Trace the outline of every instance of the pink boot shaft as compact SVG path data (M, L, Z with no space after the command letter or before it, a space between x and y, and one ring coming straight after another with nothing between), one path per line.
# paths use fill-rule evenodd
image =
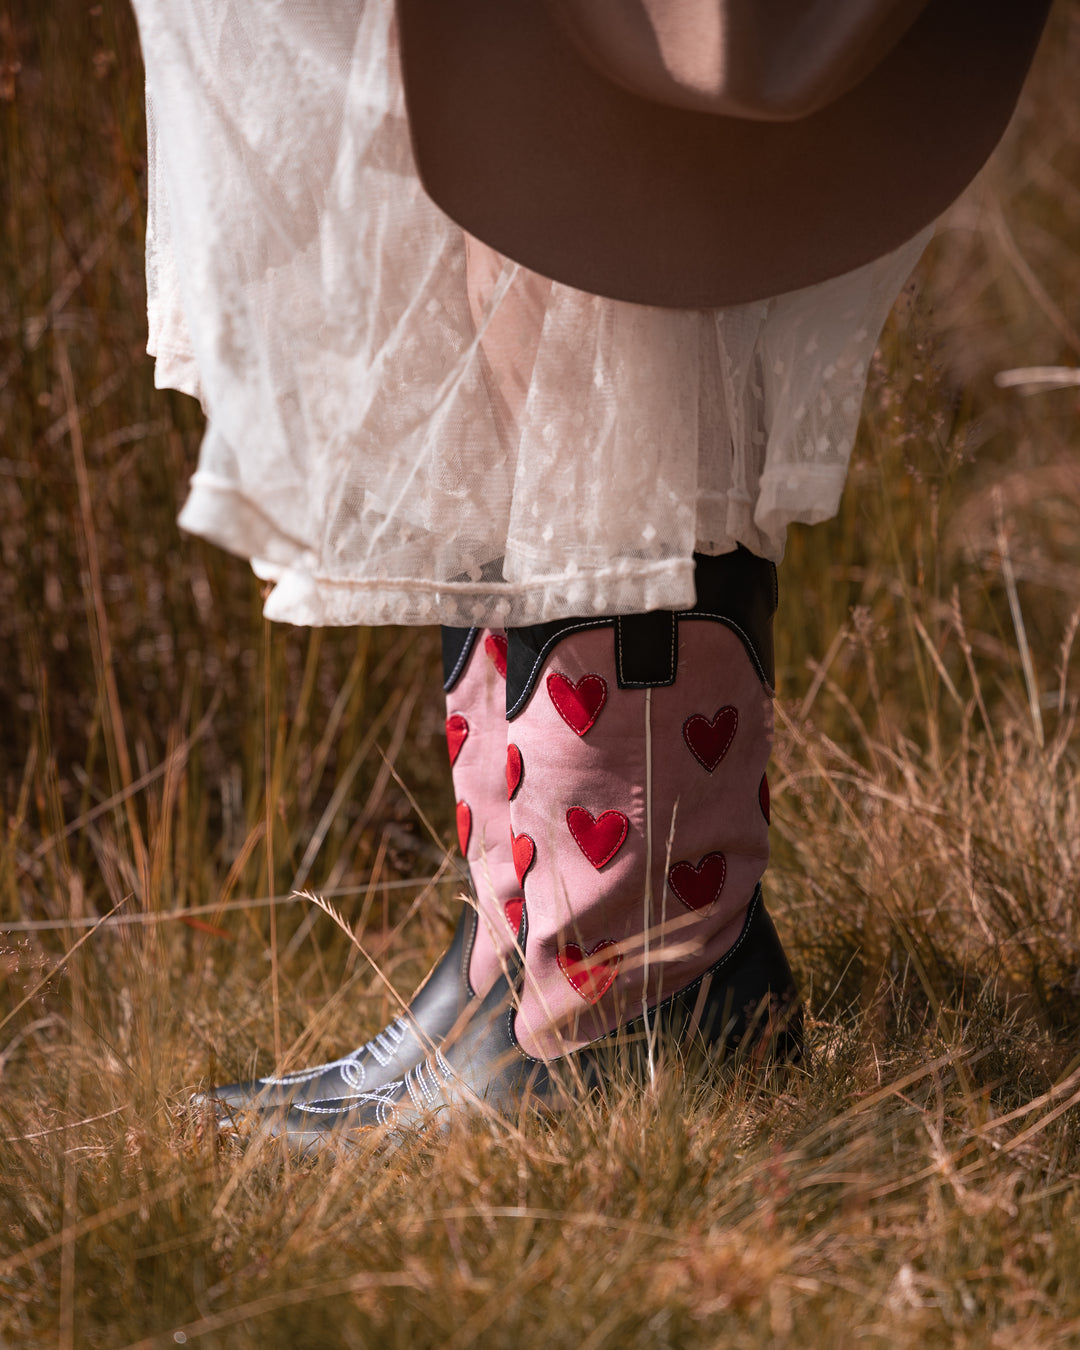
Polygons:
M474 993L484 995L492 985L512 947L520 923L522 899L512 857L506 770L506 634L499 629L476 630L462 653L460 672L452 672L448 680L446 732L455 792L458 840L468 865L478 906L478 925L468 961L468 979Z
M543 664L522 714L510 723L512 779L518 780L510 808L518 873L523 877L528 913L525 979L514 1032L523 1051L538 1058L553 1058L599 1038L698 978L734 945L769 855L764 778L773 731L771 696L738 636L725 625L687 615L677 624L677 680L654 688L618 688L612 628L593 628L561 639Z

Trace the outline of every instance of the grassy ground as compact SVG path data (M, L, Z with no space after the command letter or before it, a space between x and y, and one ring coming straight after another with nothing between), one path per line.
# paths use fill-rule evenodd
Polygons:
M299 1040L314 1056L357 1044L391 1012L381 983L347 937L289 892L302 883L334 896L385 973L407 993L450 934L457 883L382 754L445 842L453 836L433 633L407 630L296 632L266 627L247 567L177 533L173 520L199 444L199 412L183 397L155 392L143 349L141 76L132 19L120 2L6 0L0 12L0 795L0 1346L564 1347L1080 1345L1080 792L1076 632L1080 617L1080 390L1000 373L1080 364L1080 6L1061 3L1016 125L989 168L954 211L889 325L875 363L852 482L837 522L793 533L782 579L771 902L807 998L812 1071L756 1080L666 1068L648 1093L621 1087L556 1126L465 1124L389 1159L370 1151L331 1168L216 1142L183 1108L196 1085L262 1067Z

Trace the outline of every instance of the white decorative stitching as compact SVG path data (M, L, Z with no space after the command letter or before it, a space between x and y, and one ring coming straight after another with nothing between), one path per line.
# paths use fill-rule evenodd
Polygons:
M342 1063L340 1072L343 1080L351 1087L358 1090L363 1088L366 1080L366 1070L362 1063L350 1059Z
M712 719L698 713L692 714L684 721L682 731L684 742L695 758L711 775L725 757L737 733L738 725L738 709L729 704L719 708ZM728 736L712 764L708 763L691 741L688 729L691 723L697 720L703 721L712 730L718 718L725 712L734 713L734 723Z
M683 615L680 621L687 621L697 619L706 619L720 623L735 633L740 639L758 674L760 680L767 691L771 694L775 692L769 681L750 637L737 623L726 616L714 613L701 611L691 611Z
M480 628L474 627L469 629L468 635L449 678L444 683L444 692L451 692L460 676L471 655L477 639L478 634L482 631Z
M391 1025L378 1034L366 1047L369 1052L383 1068L392 1060L404 1037L406 1025L403 1019L399 1018Z
M614 984L622 957L616 940L608 938L600 941L587 951L576 944L568 944L568 946L576 946L581 953L583 960L577 963L579 968L586 968L586 980L593 969L585 964L600 951L614 948L614 954L610 961L601 958L600 962L610 972L610 976L598 993L591 997L574 981L568 968L563 962L563 956L569 947L565 947L557 952L557 965L575 992L589 1004L595 1006Z
M434 1106L437 1096L439 1081L431 1069L428 1062L424 1061L417 1065L415 1071L416 1080L426 1102L429 1107Z
M653 1013L660 1013L674 1004L675 1000L683 997L700 986L704 979L718 971L732 959L748 937L752 920L762 900L761 887L758 883L750 901L743 927L735 943L716 963L690 984L675 992L666 1000L656 1006ZM618 1028L602 1039L607 1039L617 1036L624 1028Z
M774 692L752 641L750 637L740 625L725 615L701 610L672 611L674 619L672 630L673 654L676 650L679 626L682 622L703 619L719 622L733 631L739 637L752 661L762 684L770 693ZM512 720L519 712L532 693L538 672L551 650L566 637L573 633L608 626L616 626L616 641L621 641L616 617L596 621L584 622L562 629L542 647L526 679L522 695L507 712L507 721ZM626 687L648 687L647 682L626 682Z
M626 813L616 809L603 810L596 818L585 807L574 805L566 811L566 822L572 836L585 857L598 872L617 855L628 837L630 821ZM583 837L575 827L573 819L575 812L580 812L588 817L591 824L594 828L606 817L615 816L621 819L623 827L622 833L617 842L596 862L588 851Z
M359 1109L362 1105L374 1105L379 1123L385 1123L396 1116L393 1099L403 1085L403 1080L395 1080L372 1093L296 1104L294 1110L301 1114L340 1115L347 1111ZM390 1107L390 1116L386 1114L386 1107Z
M336 1070L349 1086L361 1087L366 1077L366 1071L361 1061L366 1056L374 1058L381 1067L387 1067L409 1030L409 1024L404 1017L400 1017L373 1039L342 1058L279 1077L259 1078L258 1083L267 1086L297 1086Z
M615 620L611 618L604 618L599 620L584 622L561 629L560 632L546 642L539 653L525 682L523 693L513 706L507 710L507 721L512 720L518 713L533 691L538 672L551 650L561 641L572 633L614 625Z
M265 1077L258 1080L260 1084L271 1086L292 1086L310 1081L336 1069L340 1070L344 1065L354 1063L357 1057L363 1054L365 1047L361 1048L340 1059L315 1066L307 1070L299 1071L279 1077Z
M424 1111L424 1101L421 1088L415 1081L415 1070L410 1070L406 1075L404 1080L404 1085L412 1101L414 1107L419 1111Z
M474 950L479 926L479 911L475 908L472 912L472 922L464 940L460 974L466 989L470 997L475 997L475 992L471 984L470 974L471 964L471 956Z
M437 1109L443 1103L442 1090L454 1077L451 1067L441 1052L437 1050L434 1055L423 1061L407 1072L399 1085L404 1087L417 1111L429 1112Z
M762 893L760 882L756 887L749 904L743 927L735 943L716 963L689 985L673 993L652 1010L654 1014L661 1014L673 1005L676 999L680 999L700 986L704 979L713 975L733 959L748 937L752 921L762 902ZM524 1060L533 1065L546 1063L542 1059L528 1054L520 1045L513 1028L514 1008L510 1007L507 1013L507 1028L510 1041ZM611 1040L625 1033L626 1026L616 1028L600 1040ZM633 1021L627 1025L632 1027Z
M549 698L559 715L566 724L579 738L583 738L592 727L607 703L608 685L604 677L597 672L586 672L575 682L568 676L557 670L548 673L546 684ZM579 729L568 717L552 692L552 681L556 676L573 690L575 694L579 693L583 682L590 680L597 680L601 683L603 691L601 701L583 729Z

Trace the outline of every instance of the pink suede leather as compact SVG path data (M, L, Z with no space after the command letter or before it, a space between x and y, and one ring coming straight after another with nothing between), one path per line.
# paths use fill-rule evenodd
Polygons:
M468 863L479 906L479 922L469 964L469 981L475 993L486 994L502 967L500 958L512 948L520 918L522 893L517 881L511 849L509 805L507 800L505 690L505 634L500 630L482 630L476 637L464 671L447 698L447 736L456 799L459 842Z
M514 1028L523 1051L539 1058L557 1057L600 1037L697 979L735 943L768 857L768 826L760 793L773 735L772 701L738 637L714 620L680 620L678 674L672 687L624 690L617 688L611 628L584 631L561 640L544 664L524 712L509 725L509 739L521 753L521 781L509 808L520 863L533 843L533 857L524 880L528 925L524 986Z

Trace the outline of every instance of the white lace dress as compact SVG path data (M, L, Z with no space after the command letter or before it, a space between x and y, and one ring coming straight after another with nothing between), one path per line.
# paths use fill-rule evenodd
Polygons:
M525 625L558 617L685 607L693 603L693 553L747 548L779 561L789 521L816 522L834 515L844 483L868 366L880 329L930 232L867 267L806 290L728 309L688 311L617 303L546 281L470 240L425 197L413 169L398 72L392 0L135 0L148 79L149 201L147 256L150 342L158 383L199 397L209 420L181 526L245 557L276 584L265 607L269 617L298 624L421 623Z

